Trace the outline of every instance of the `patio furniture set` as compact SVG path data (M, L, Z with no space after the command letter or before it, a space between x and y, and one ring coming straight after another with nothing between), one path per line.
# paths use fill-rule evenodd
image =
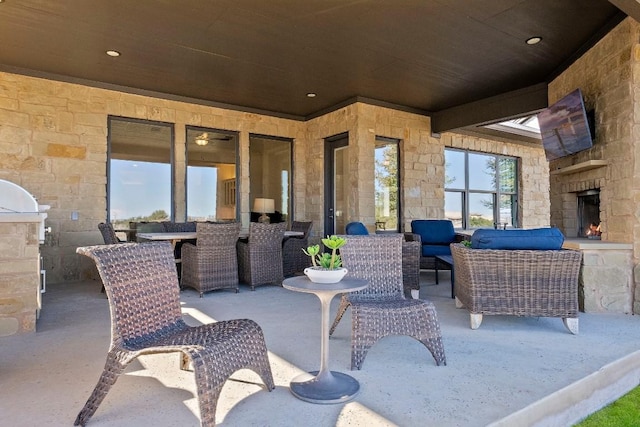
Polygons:
M222 387L233 372L246 367L258 373L268 391L275 389L265 341L261 327L249 319L223 321L191 328L182 321L178 281L172 245L167 242L142 243L121 243L78 248L77 252L92 258L95 262L109 298L112 323L112 339L104 370L93 392L76 420L76 424L84 425L91 417L126 366L139 355L166 352L181 352L194 369L202 425L215 425L216 404ZM341 248L342 263L350 269L347 277L339 284L313 284L304 275L283 280L282 263L271 274L279 277L284 287L294 291L315 293L320 300L322 309L320 370L292 379L290 391L300 399L315 403L340 403L352 399L359 391L358 381L346 374L329 370L327 363L329 339L348 308L352 308L351 369L361 369L369 349L382 338L389 335L407 335L419 341L429 350L437 365L447 365L436 307L428 300L405 298L406 263L403 259L410 241L425 246L424 240L408 240L404 234L386 235L350 235L346 246ZM469 247L460 243L449 243L456 280L455 294L457 307L465 307L470 311L472 329L479 327L483 314L561 317L571 333L578 333L577 304L577 286L581 252L560 249L564 238L557 229L533 230L476 230ZM273 259L273 253L283 250L284 224L265 228L265 224L251 224L248 242L237 242L238 224L229 224L213 229L210 224L198 224L198 244L183 246L183 259L193 259L198 266L198 251L225 263L237 253L242 272L247 260L263 257ZM329 302L336 294L343 294L333 324L329 327ZM226 242L227 252L214 255L212 241ZM251 240L268 241L270 246L265 251L252 249ZM260 274L249 267L245 281ZM234 273L225 272L228 282L235 282ZM188 273L184 278L189 283L197 280ZM203 272L194 267L194 276ZM421 260L425 251L419 247ZM237 252L227 249L236 245Z
M292 224L291 230L286 230L286 223L267 224L251 223L248 230L241 230L240 224L235 222L215 223L196 222L180 223L155 223L151 232L139 231L135 234L140 242L167 240L173 244L175 261L178 266L179 280L182 287L189 287L199 291L201 298L205 292L221 289L232 289L238 292L240 282L250 285L252 290L257 286L265 284L280 284L285 276L291 276L310 265L309 259L300 249L307 246L312 222L296 222ZM125 243L119 240L111 224L102 223L98 226L102 234L105 244ZM138 230L146 230L137 226Z

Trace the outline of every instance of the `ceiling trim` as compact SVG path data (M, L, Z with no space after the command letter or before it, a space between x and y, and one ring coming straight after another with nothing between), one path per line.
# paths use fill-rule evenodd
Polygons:
M538 83L538 84L477 101L461 105L433 113L432 118L432 133L436 134L466 127L485 125L520 117L540 111L548 106L548 88L547 83Z
M305 120L310 120L327 114L356 103L362 103L374 106L377 106L391 109L420 115L427 116L431 116L432 113L426 110L400 105L371 98L359 96L354 96L327 108L320 110L305 117Z

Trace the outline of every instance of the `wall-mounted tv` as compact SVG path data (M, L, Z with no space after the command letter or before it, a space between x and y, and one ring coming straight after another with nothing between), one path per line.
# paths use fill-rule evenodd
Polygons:
M563 157L591 148L593 140L593 134L585 107L580 89L576 89L554 104L537 114L544 150L548 161Z

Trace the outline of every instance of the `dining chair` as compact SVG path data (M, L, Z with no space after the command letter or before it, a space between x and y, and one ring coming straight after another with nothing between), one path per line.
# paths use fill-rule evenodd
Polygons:
M181 286L193 288L199 292L201 298L205 292L220 289L233 289L237 292L239 291L238 280L238 261L236 247L240 230L240 223L227 223L223 224L205 223L198 223L196 227L197 243L186 243L182 244L182 263Z
M293 276L296 272L301 272L307 267L311 266L310 258L302 251L308 247L308 240L312 228L313 222L294 221L291 226L291 231L303 232L304 236L296 236L285 238L283 242L283 273L285 277Z
M402 245L404 237L398 234L390 236L349 236L346 245L341 248L342 264L349 270L348 276L367 280L370 284L363 290L342 295L337 314L328 334L332 335L349 305L352 309L351 368L360 370L369 349L380 339L390 335L407 335L419 341L430 351L437 365L446 364L446 360L440 326L434 304L430 301L417 299L406 299L404 295L402 271Z
M283 280L282 243L287 224L283 222L274 224L256 223L250 223L249 232L247 241L239 240L237 246L239 280L251 286L251 290L255 290L256 286L267 284L276 284L281 285Z
M214 426L217 401L223 386L231 374L241 369L250 369L258 374L269 391L275 388L262 329L258 324L248 319L220 321L193 327L186 324L182 317L178 282L171 244L165 241L157 242L79 247L77 253L93 258L106 289L111 315L111 340L104 369L95 388L75 421L74 425L85 425L94 414L110 389L129 363L141 355L178 352L192 362L200 411L201 426Z
M123 243L117 236L113 227L111 223L103 223L98 223L98 228L101 233L105 244L112 244Z

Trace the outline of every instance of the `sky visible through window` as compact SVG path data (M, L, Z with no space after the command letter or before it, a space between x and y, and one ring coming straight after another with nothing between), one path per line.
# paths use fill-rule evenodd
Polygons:
M158 210L163 210L171 216L171 165L164 163L159 163L112 159L110 175L110 217L112 221L141 217L145 217ZM209 167L188 167L189 192L187 195L190 215L204 218L211 217L215 218L216 212L215 202L217 198L217 169Z

